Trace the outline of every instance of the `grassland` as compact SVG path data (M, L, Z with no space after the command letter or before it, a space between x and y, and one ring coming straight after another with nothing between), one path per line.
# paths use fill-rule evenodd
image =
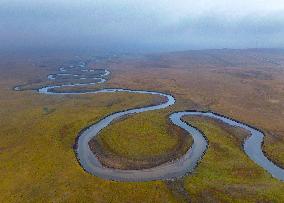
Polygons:
M86 126L113 112L157 102L160 100L152 96L124 94L126 93L110 94L70 96L57 96L39 95L33 91L13 92L12 87L19 84L31 84L40 86L46 83L46 75L56 72L57 66L74 58L73 56L26 56L17 58L1 58L0 101L0 140L0 202L147 202L181 202L189 199L194 202L235 202L239 201L256 202L283 202L283 183L274 179L249 159L242 150L240 143L246 135L242 132L226 128L219 123L201 119L184 118L203 130L209 141L209 149L193 175L187 176L184 181L169 182L155 181L143 183L127 183L108 181L86 174L78 164L72 148L78 132ZM284 99L284 55L280 53L249 51L228 51L223 51L175 53L159 55L132 57L127 56L103 61L101 65L109 65L112 75L105 87L115 87L161 91L173 94L177 100L176 105L166 110L146 113L121 120L103 131L98 140L103 148L119 157L126 157L126 160L133 159L145 160L161 156L168 156L178 144L182 134L172 131L166 115L174 111L189 109L206 110L210 109L258 127L267 133L264 144L264 150L271 159L284 166L284 123L283 119ZM272 59L274 63L266 62L265 58Z
M94 146L93 150L104 164L109 167L128 169L136 169L147 168L159 165L172 159L176 159L185 153L190 148L192 141L191 137L184 131L174 125L169 123L167 111L161 111L158 113L154 112L144 113L125 119L122 121L118 121L109 128L105 129L100 133L98 138L93 140L90 144Z
M246 136L245 132L233 128L227 127L217 122L202 118L185 118L186 121L189 122L200 129L206 136L209 142L209 147L199 166L192 176L185 177L185 187L190 194L191 194L192 202L273 202L281 202L284 198L284 184L274 179L261 168L248 158L241 148L242 141Z
M0 202L87 202L96 200L98 202L133 202L133 199L142 202L149 202L176 201L164 183L160 182L136 183L127 184L102 180L92 176L84 172L77 162L73 149L73 145L77 134L82 128L89 124L97 121L105 115L116 111L147 104L158 101L157 99L149 96L141 95L135 95L119 93L114 98L113 95L102 94L96 97L90 95L82 96L54 96L39 95L32 91L15 92L10 88L20 80L26 80L22 77L8 81L1 78L1 133L0 156L1 162L0 167L1 189ZM28 63L27 67L31 75L44 70L33 69ZM14 71L10 70L5 72L5 76L9 76L9 78L16 78L10 75L22 69L20 68Z
M225 51L191 52L185 52L134 58L123 60L119 60L112 64L113 79L109 81L109 86L118 86L137 89L141 88L167 92L173 94L177 100L175 110L193 109L202 110L212 110L231 117L262 129L268 136L265 137L264 150L272 160L275 160L279 165L284 166L284 153L283 148L284 122L283 118L284 114L284 64L283 60L284 56L283 52L271 53L268 51L255 51L253 50L237 51L223 50ZM131 75L130 79L126 80L127 75ZM267 62L267 57L273 62Z

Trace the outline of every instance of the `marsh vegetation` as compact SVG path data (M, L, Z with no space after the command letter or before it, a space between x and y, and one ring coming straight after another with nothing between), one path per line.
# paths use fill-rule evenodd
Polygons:
M41 58L37 56L27 61L25 58L9 58L1 59L1 70L0 119L1 135L0 152L1 190L0 200L4 202L35 201L63 201L74 202L79 201L118 202L177 202L190 200L194 202L232 202L236 201L261 202L281 202L284 198L283 193L284 187L283 182L277 181L248 158L243 151L241 144L246 137L246 133L214 121L202 118L185 118L203 131L209 142L209 149L194 173L176 182L153 181L142 183L126 183L103 180L85 173L78 164L73 152L74 141L79 131L86 126L96 122L106 115L114 112L160 102L158 97L147 95L136 95L125 93L117 93L116 97L103 93L95 97L91 95L79 95L52 96L36 94L33 90L14 92L13 87L19 84L33 83L31 89L47 84L46 76L56 71L59 65L66 63L73 56L51 57ZM167 117L171 112L188 109L213 110L245 122L262 129L267 135L264 141L263 148L269 158L278 164L284 166L283 140L284 78L283 66L284 56L281 52L276 54L248 50L236 52L190 53L175 53L156 56L130 57L122 57L104 61L112 71L111 79L103 87L119 87L133 89L144 89L168 92L177 98L176 106L157 112L147 112L115 123L101 133L96 141L108 158L110 166L128 167L133 164L133 160L153 164L152 160L161 160L165 157L176 156L191 145L191 140L168 123ZM271 61L261 60L268 57ZM254 57L256 52L259 57ZM189 198L184 192L188 192Z

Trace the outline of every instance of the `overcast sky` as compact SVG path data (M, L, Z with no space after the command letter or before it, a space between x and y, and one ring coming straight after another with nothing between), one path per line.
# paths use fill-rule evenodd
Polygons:
M136 51L154 51L217 48L246 48L269 47L284 48L284 0L156 0L0 0L0 48L49 47L93 47L99 50Z

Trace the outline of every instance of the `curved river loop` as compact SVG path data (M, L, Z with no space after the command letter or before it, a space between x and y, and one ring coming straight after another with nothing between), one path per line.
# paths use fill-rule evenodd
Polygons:
M262 150L262 145L264 137L264 133L260 130L256 128L228 117L212 112L187 111L175 112L170 115L170 121L174 124L187 131L193 139L193 143L190 149L182 156L175 160L170 161L161 165L146 169L134 170L124 170L104 167L89 147L89 141L99 134L101 130L109 126L114 121L123 117L144 112L163 109L175 104L175 98L171 95L155 91L133 90L117 88L96 90L97 91L74 92L76 91L58 92L56 90L64 87L85 86L94 85L105 82L107 76L111 73L107 70L101 70L97 76L92 78L94 82L82 82L48 86L38 89L38 93L52 95L66 95L91 94L125 92L135 94L143 94L158 95L165 98L165 102L156 105L122 111L113 113L105 117L96 123L82 130L77 138L75 151L78 161L84 170L89 173L102 178L111 180L137 182L143 181L176 179L192 172L196 167L198 163L206 152L208 144L204 134L198 129L181 119L185 116L202 116L221 121L230 126L242 128L249 132L250 136L245 141L243 145L244 151L248 156L253 161L268 172L275 178L284 182L284 170L273 163L265 156ZM76 77L80 81L87 80L86 75L96 71L91 69L86 69L86 63L80 62L79 64L70 66L67 68L60 68L59 73L49 75L47 79L56 81L57 78L64 77ZM21 90L21 86L17 86L14 90ZM78 73L74 74L74 67Z

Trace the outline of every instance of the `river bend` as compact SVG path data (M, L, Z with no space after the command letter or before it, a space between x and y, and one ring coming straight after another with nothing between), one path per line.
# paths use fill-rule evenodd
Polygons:
M114 113L105 117L96 123L81 131L78 137L75 150L78 161L85 171L96 176L106 179L120 181L127 181L136 182L140 181L163 180L173 179L181 177L193 171L206 152L208 143L201 131L182 120L183 116L201 116L222 121L224 123L234 127L242 128L249 132L250 136L245 141L243 146L244 150L248 157L278 180L284 181L284 170L273 163L265 156L262 150L262 144L264 136L263 132L246 124L213 112L185 111L172 113L169 120L174 124L187 131L193 139L193 143L190 149L182 156L175 160L170 161L161 165L147 169L135 170L126 170L103 167L95 154L91 150L89 146L89 141L99 134L101 130L109 126L114 121L123 117L144 112L167 108L175 103L175 98L171 95L159 92L152 91L136 90L123 89L119 88L103 89L95 91L77 92L73 91L63 92L56 92L57 89L65 87L95 85L99 83L104 83L110 72L105 70L93 78L93 82L83 83L85 82L74 83L70 83L62 85L52 85L40 88L38 92L42 94L57 95L67 95L90 94L125 92L135 94L143 94L158 95L165 98L164 102L157 105L148 106L140 108L131 109ZM71 66L68 68L61 67L58 74L52 74L48 76L48 80L55 80L59 77L67 77L65 76L79 77L80 81L86 80L86 73L92 73L96 70L86 69L86 63L82 62L75 66ZM79 69L79 73L69 72L75 68ZM21 90L20 86L14 90Z

